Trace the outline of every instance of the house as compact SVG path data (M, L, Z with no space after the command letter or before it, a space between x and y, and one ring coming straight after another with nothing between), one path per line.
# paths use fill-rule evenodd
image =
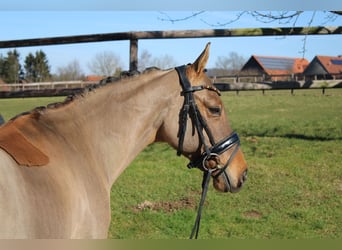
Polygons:
M315 56L303 73L304 74L306 79L316 80L333 79L342 79L342 56Z
M101 81L101 80L105 78L104 76L93 75L89 75L85 77L84 81L88 82L92 82L97 83Z
M298 77L302 74L309 63L305 58L278 57L270 56L262 56L252 55L242 68L239 75L263 75L263 80L274 81L284 81L293 80L294 77Z

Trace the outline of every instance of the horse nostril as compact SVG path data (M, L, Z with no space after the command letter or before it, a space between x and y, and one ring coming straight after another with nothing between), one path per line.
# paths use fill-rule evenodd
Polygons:
M241 178L241 183L245 182L247 179L247 174L248 170L245 170L242 175Z

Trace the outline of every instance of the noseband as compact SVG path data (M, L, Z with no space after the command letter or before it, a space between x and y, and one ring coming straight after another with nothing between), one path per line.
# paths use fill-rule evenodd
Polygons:
M199 168L204 172L202 186L202 195L198 210L197 217L190 238L191 240L195 234L195 238L197 238L200 225L201 213L208 188L210 177L217 178L222 175L226 185L226 192L230 190L231 186L229 178L225 170L227 169L238 150L240 143L238 135L234 132L230 135L217 143L216 142L205 120L198 109L193 93L197 91L207 90L210 91L215 91L219 96L220 94L219 90L214 87L205 85L197 86L192 86L186 75L186 66L184 65L175 68L179 76L180 82L182 89L181 95L184 96L184 102L179 117L179 127L178 136L179 140L178 144L177 155L181 155L183 151L183 145L187 126L188 116L189 116L195 129L196 129L200 142L199 147L204 146L204 151L198 159L192 159L188 165L188 168ZM214 168L210 168L206 165L209 161L215 158L219 159L220 155L233 147L235 146L228 160L224 166L217 164ZM209 139L209 146L204 135L204 131Z

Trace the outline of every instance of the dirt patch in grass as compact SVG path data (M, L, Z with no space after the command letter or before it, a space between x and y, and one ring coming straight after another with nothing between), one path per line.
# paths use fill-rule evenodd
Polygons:
M251 211L247 211L243 213L243 216L247 218L257 219L261 219L262 217L262 213L259 212L255 210L249 210Z
M336 184L337 193L341 195L342 195L342 180L338 180Z
M167 213L171 213L181 209L194 209L197 207L197 203L198 201L193 197L183 197L178 200L172 201L166 201L154 202L146 200L130 208L134 211L132 212L138 213L145 210L160 211L166 212Z

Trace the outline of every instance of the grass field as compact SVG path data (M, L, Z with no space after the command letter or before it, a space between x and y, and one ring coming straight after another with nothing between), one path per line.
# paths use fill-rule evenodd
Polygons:
M210 188L203 212L200 234L201 239L215 238L262 239L329 239L342 238L342 115L342 89L330 89L323 97L320 90L296 91L293 96L287 91L269 91L264 95L259 92L240 92L238 96L234 92L224 93L223 98L232 126L240 135L242 148L249 165L249 178L241 192L234 194L221 194ZM201 173L197 170L187 170L186 165L187 161L182 157L177 157L175 151L164 144L154 144L143 151L121 176L113 186L111 194L112 204L112 220L109 233L109 238L138 239L179 239L188 238L195 218L195 212L200 196ZM31 98L29 99L0 99L0 112L6 120L18 113L36 106L44 105L62 99L58 98Z

